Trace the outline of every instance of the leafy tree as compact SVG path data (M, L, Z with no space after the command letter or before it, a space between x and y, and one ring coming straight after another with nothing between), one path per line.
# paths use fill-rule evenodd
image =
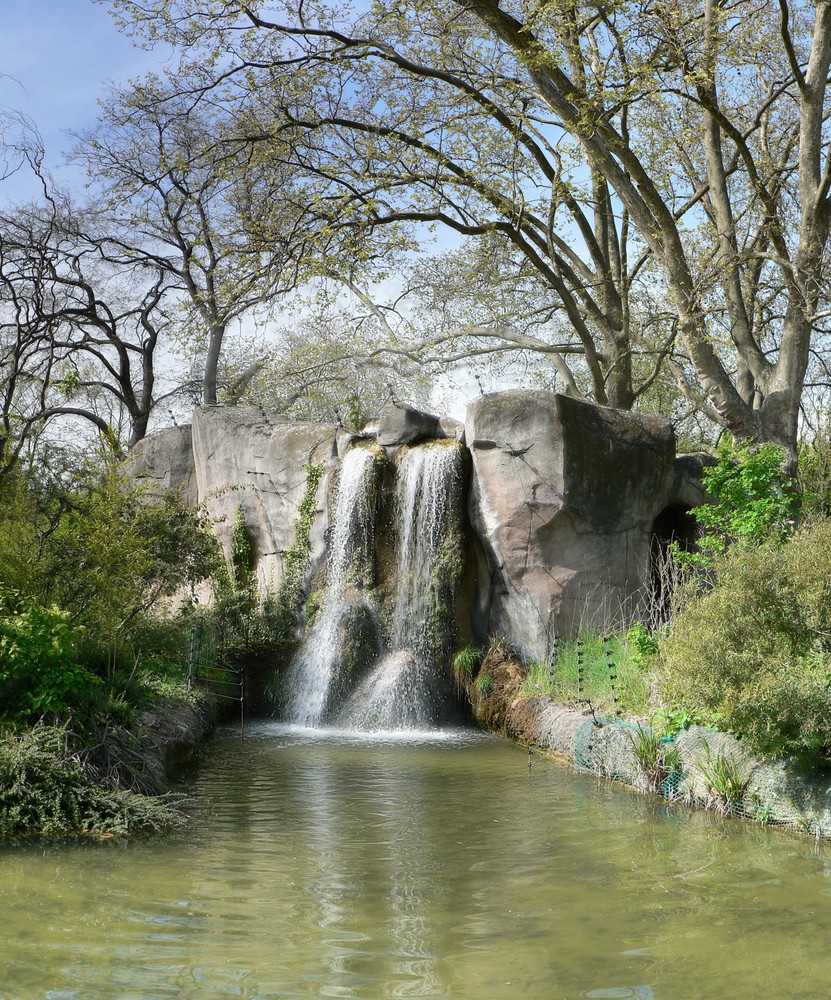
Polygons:
M297 156L320 181L319 196L337 201L342 226L359 225L371 236L388 225L415 222L448 227L461 235L504 240L518 264L535 274L567 321L568 343L544 343L570 392L580 386L566 374L575 351L596 400L626 407L633 402L633 288L654 292L674 318L666 335L647 342L656 368L668 362L682 391L737 438L778 444L794 455L800 402L819 316L825 307L824 276L829 226L828 85L831 56L831 5L747 0L728 6L708 0L693 5L603 4L582 0L542 6L522 0L506 9L495 0L421 0L405 9L383 1L368 8L288 5L278 13L271 5L120 0L115 6L127 28L182 45L189 61L202 60L201 93L247 110L251 143L266 160L270 144L307 132ZM697 380L690 386L683 361L672 357L678 332Z
M389 332L382 329L373 317L341 305L324 296L312 309L270 332L270 336L259 341L245 340L236 351L226 347L223 365L220 369L220 383L227 387L220 393L220 401L259 406L294 420L338 422L354 431L378 413L393 395L413 405L427 406L431 383L429 371L423 365L382 346L389 343Z

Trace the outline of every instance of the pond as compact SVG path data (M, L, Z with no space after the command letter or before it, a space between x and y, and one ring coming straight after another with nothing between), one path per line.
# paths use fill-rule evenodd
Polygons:
M9 846L0 849L0 998L103 998L447 997L455 1000L595 998L824 998L829 996L827 951L831 942L831 851L809 840L644 797L537 757L531 769L524 750L468 730L383 737L301 731L263 723L245 731L220 730L189 778L195 808L189 830L171 837L126 842Z

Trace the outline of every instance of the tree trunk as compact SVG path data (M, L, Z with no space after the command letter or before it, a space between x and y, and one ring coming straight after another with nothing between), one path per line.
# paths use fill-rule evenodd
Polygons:
M218 401L217 394L217 377L218 367L224 333L224 326L214 326L211 330L204 371L202 401L205 406L216 405Z

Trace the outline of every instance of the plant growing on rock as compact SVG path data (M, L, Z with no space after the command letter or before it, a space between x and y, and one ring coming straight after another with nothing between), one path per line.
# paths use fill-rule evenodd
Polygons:
M490 673L484 672L479 674L474 684L477 693L483 697L487 697L494 691L494 679Z
M458 651L453 662L453 672L457 690L461 692L467 692L475 674L484 659L484 650L468 645Z
M627 730L627 736L630 742L639 772L638 786L644 791L659 792L665 779L672 773L680 768L678 749L671 743L662 738L654 729L638 724L634 730Z
M712 804L722 814L734 813L741 808L748 781L746 769L740 762L729 756L723 750L713 751L708 742L704 740L701 753L695 758L694 765L705 781L708 787L708 804Z

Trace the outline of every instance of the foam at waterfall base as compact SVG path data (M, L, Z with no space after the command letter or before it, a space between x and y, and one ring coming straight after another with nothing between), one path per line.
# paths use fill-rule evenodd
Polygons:
M339 716L338 722L350 729L367 730L408 730L429 728L436 724L437 718L432 706L424 669L408 649L399 649L385 655L358 687Z
M286 740L287 745L299 742L310 745L334 743L359 746L369 744L402 744L467 746L496 741L497 737L477 729L456 726L443 728L373 730L365 731L332 726L308 727L292 723L261 720L245 725L245 738ZM239 727L229 724L220 728L234 729Z

